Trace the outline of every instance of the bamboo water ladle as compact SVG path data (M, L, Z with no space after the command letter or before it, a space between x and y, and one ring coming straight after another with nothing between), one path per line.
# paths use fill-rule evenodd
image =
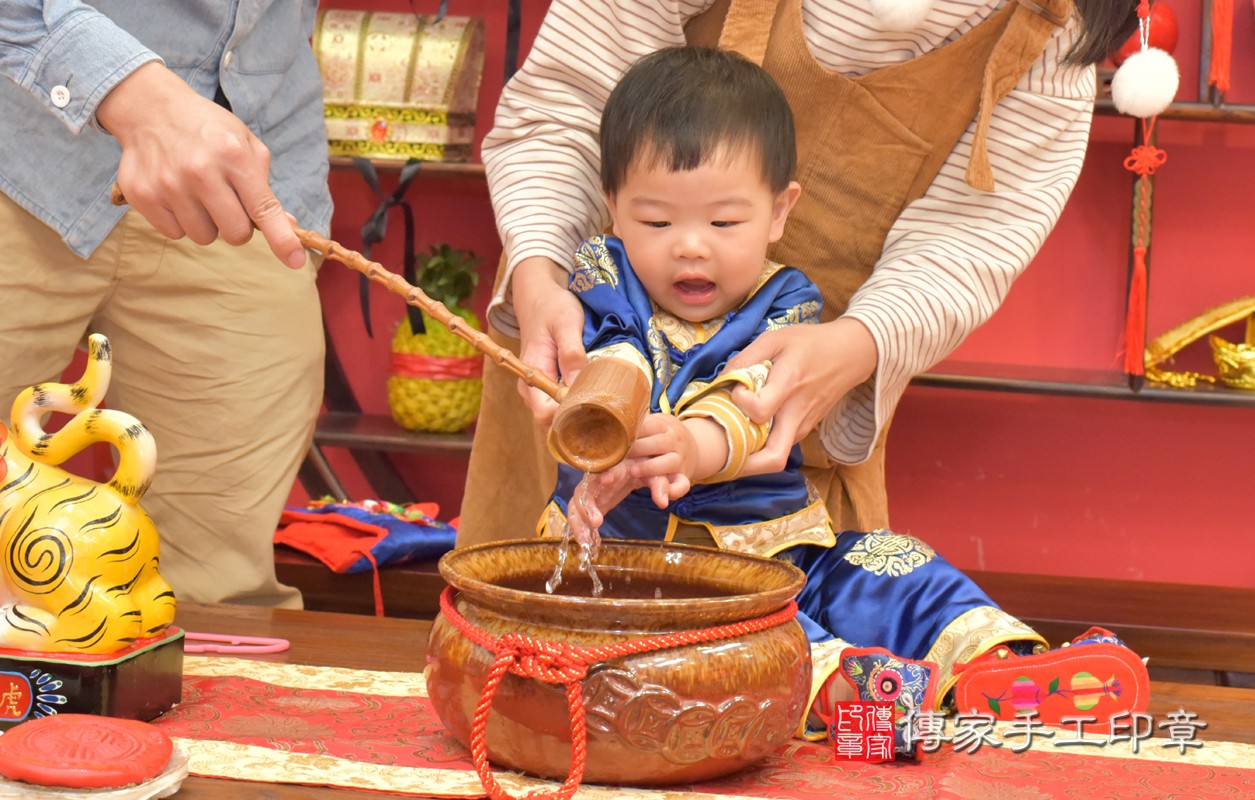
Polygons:
M588 472L601 472L620 462L626 455L649 405L648 380L638 367L623 359L601 358L591 361L579 374L570 388L527 364L483 333L469 327L466 322L402 277L359 253L309 230L294 225L293 229L303 246L362 274L423 311L530 386L542 391L559 403L549 432L549 445L555 456L573 467ZM114 184L111 196L113 205L126 205L126 200L119 186Z

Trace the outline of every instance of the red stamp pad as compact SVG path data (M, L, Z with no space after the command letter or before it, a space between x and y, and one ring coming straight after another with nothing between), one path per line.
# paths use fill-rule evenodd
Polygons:
M0 736L0 777L45 787L92 788L121 787L143 783L161 774L171 759L174 744L166 733L146 722L78 714L64 714L31 719L12 728Z

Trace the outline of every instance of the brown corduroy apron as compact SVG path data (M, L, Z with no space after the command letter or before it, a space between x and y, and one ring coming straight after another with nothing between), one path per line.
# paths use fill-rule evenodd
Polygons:
M825 322L839 316L880 257L887 232L904 208L923 195L973 118L978 124L966 180L979 190L994 188L985 143L991 110L1038 58L1056 27L1071 14L1072 0L1013 1L963 36L920 57L851 79L827 70L812 57L805 39L800 0L719 0L685 25L689 43L730 48L763 65L783 88L794 114L798 138L801 198L791 214L783 238L770 249L769 258L804 270L823 292ZM483 401L469 468L458 546L530 535L556 480L556 467L516 390L517 379L486 358ZM814 432L802 442L807 475L827 501L834 529L871 530L888 526L883 433L868 460L856 465L835 464L823 451ZM494 338L517 352L518 342L494 333Z

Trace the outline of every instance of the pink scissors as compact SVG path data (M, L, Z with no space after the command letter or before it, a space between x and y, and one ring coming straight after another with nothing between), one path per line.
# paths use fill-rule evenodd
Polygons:
M189 632L185 633L184 652L197 653L207 652L220 653L274 653L286 651L289 647L290 642L286 639Z

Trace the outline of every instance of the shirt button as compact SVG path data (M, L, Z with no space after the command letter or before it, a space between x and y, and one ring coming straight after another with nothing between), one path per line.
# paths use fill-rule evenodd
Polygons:
M222 60L222 66L224 69L229 67L233 59L233 51L229 50L224 53Z
M64 108L70 103L71 97L70 93L67 87L63 85L57 85L51 89L49 96L52 104L58 108Z

